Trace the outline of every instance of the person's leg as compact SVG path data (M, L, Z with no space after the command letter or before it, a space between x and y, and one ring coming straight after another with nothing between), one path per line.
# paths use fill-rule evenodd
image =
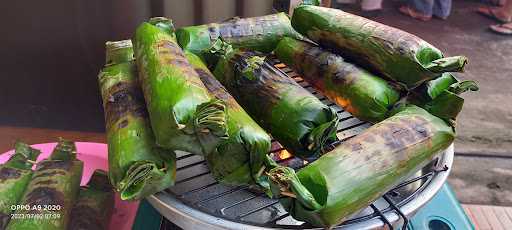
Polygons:
M501 14L508 18L508 23L501 24L495 25L491 25L490 28L494 32L506 35L512 35L512 22L510 22L512 19L512 0L507 0L504 6L496 10L495 13L497 15Z
M434 0L408 0L408 5L405 5L399 8L400 12L413 18L421 20L426 21L430 20L432 16L432 12L434 4Z
M361 3L361 7L362 11L368 11L381 10L382 8L382 0L362 0Z
M502 8L503 9L503 13L509 16L510 18L512 15L512 0L507 0Z
M440 18L445 19L450 15L452 4L452 0L434 0L433 13L433 15Z
M493 31L500 34L505 35L512 35L512 23L504 23L506 24L491 25L489 28Z
M361 3L361 16L368 18L372 18L376 17L381 13L382 7L382 0L362 0Z
M434 3L434 0L408 0L408 5L411 7L415 10L428 16L432 16Z
M509 1L506 1L503 7L481 7L477 9L477 12L483 15L491 18L496 20L500 22L508 22L512 21L512 0L507 0Z

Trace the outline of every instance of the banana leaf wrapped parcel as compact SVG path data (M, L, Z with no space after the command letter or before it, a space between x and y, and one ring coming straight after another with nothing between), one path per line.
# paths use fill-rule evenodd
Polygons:
M320 6L321 2L320 0L303 0L302 3L304 5L309 5Z
M151 124L158 145L169 149L187 151L195 154L206 155L212 151L226 137L225 106L220 100L210 98L208 91L197 74L188 62L175 37L173 24L168 18L151 18L148 22L142 23L136 30L134 38L134 50L141 84L148 110Z
M5 229L11 217L11 213L14 211L11 205L17 205L23 194L33 174L32 167L40 153L40 151L32 148L27 144L20 142L16 142L15 147L15 153L11 156L9 160L0 166L0 229Z
M351 61L376 73L400 83L408 89L412 89L429 80L435 79L445 72L459 72L463 70L468 58L462 56L444 57L443 53L435 47L418 37L401 30L358 16L336 9L305 5L296 8L293 13L292 22L293 27L299 32L320 45L322 47L331 49Z
M295 218L317 226L330 228L341 223L348 217L366 207L408 177L415 173L430 162L436 155L448 147L454 140L454 128L441 119L414 105L403 105L394 110L395 114L383 121L373 126L357 136L343 143L330 152L325 154L314 162L296 172L291 168L279 166L269 171L272 193L282 195L280 202L291 214Z
M14 214L6 229L11 230L64 230L68 226L71 211L79 190L83 167L83 162L76 158L76 147L74 142L61 139L51 154L50 157L38 163L31 180L29 183L19 204L24 207L30 207L17 209Z
M352 64L347 62L340 56L322 49L312 44L290 38L282 38L274 52L280 60L292 68L307 81L317 88L327 97L342 107L356 117L364 121L377 122L383 120L388 116L388 112L399 99L400 95L399 91L385 80L374 75Z
M293 80L265 61L265 57L255 52L235 49L224 53L220 58L214 72L215 77L221 82L242 106L255 120L288 150L300 157L315 157L320 153L324 145L336 139L336 128L339 120L335 112Z
M194 53L199 56L215 41L220 38L234 46L258 51L268 53L272 51L282 37L287 36L299 39L303 37L292 28L289 17L284 13L275 14L250 18L234 18L225 22L194 26L184 27L177 30L176 34L178 42L183 49Z
M465 100L459 95L469 90L472 91L476 91L479 89L477 83L471 80L460 81L452 73L446 73L434 80L427 82L416 89L410 92L407 98L407 102L420 106L432 114L449 122L455 122L456 118L462 109Z
M108 229L114 206L114 196L115 194L113 188L110 183L106 172L102 170L96 170L93 174L86 187L81 187L77 200L71 212L71 219L67 229L72 230L104 230Z
M111 183L120 194L122 200L138 200L172 186L175 182L176 168L175 151L162 149L156 145L141 90L137 80L136 67L134 61L132 44L130 40L107 42L106 56L107 64L99 74L98 79L104 107L108 148L109 176Z
M239 185L242 184L256 184L260 185L264 188L268 189L268 182L264 174L266 154L270 151L271 143L271 139L267 133L251 118L213 75L199 57L190 52L185 52L189 61L199 75L202 81L209 91L211 95L218 99L223 101L226 105L228 134L229 138L223 141L214 152L207 155L206 160L211 171L217 180L227 184Z

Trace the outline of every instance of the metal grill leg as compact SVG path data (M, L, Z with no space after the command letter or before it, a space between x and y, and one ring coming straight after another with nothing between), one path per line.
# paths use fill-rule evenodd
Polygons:
M370 205L370 206L373 210L382 220L384 222L385 226L388 226L390 230L394 230L394 228L389 221L377 207L373 204Z
M402 230L406 230L408 229L408 225L409 221L407 216L404 214L403 213L394 203L388 196L386 193L383 197L390 205L393 209L393 210L397 212L400 217L404 220L404 223L402 227Z

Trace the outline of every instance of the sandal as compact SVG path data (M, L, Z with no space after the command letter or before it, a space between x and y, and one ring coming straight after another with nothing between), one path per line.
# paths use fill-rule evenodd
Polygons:
M505 24L491 25L489 28L494 32L503 35L512 35L512 23L507 23Z
M478 13L488 18L496 20L501 23L506 23L511 22L512 18L510 17L505 19L500 16L495 12L501 8L485 7L480 7L475 11Z
M401 6L399 9L399 11L403 14L422 21L429 21L432 17L433 16L426 15L420 12L419 12L408 6Z

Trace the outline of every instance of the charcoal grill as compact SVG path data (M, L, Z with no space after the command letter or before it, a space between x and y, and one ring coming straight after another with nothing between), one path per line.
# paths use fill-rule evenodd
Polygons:
M266 195L253 190L246 186L229 186L221 184L215 181L202 157L188 153L177 151L177 172L176 185L166 190L149 197L148 201L165 217L184 229L242 229L246 230L257 229L319 229L292 218L279 203L277 199L270 199ZM454 150L452 145L438 157L408 180L404 181L375 202L334 229L392 229L398 226L406 226L409 218L433 197L445 182L449 173L453 158ZM297 74L273 57L272 61L275 66L336 111L341 119L338 129L337 136L340 143L355 136L372 125L359 120L339 107L313 88ZM307 162L288 154L278 142L273 140L270 155L280 163L298 169L305 166Z

